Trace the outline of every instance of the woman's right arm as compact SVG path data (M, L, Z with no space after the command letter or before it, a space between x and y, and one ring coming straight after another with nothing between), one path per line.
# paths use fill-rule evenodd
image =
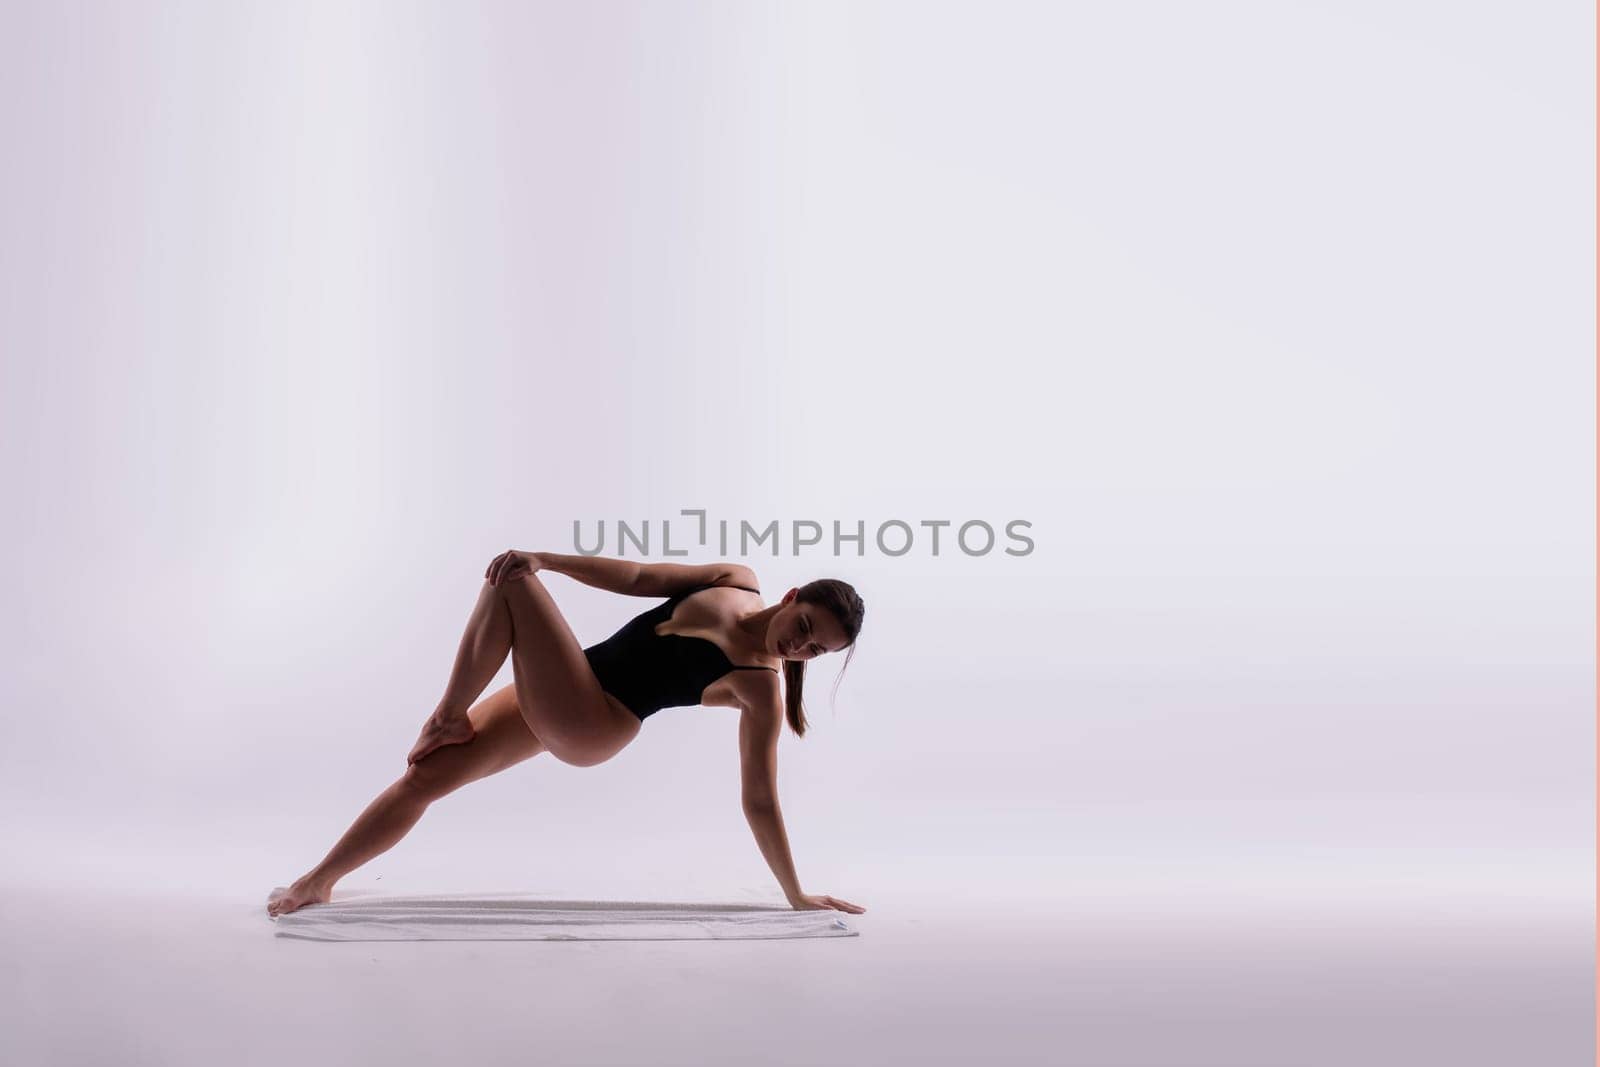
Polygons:
M596 556L569 555L546 552L529 553L538 560L542 569L554 570L589 585L609 591L640 597L665 597L696 588L726 582L754 587L756 579L750 568L739 564L716 563L699 565L667 563L647 563Z
M562 573L584 584L612 592L634 595L649 595L636 593L641 566L638 562L597 556L570 555L547 552L532 552L532 556L538 561L541 569Z

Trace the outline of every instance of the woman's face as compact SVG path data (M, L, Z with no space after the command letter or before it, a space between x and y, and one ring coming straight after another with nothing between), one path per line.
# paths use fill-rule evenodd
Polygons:
M837 651L847 645L843 629L830 611L815 604L802 603L795 600L796 589L791 589L784 597L783 606L774 617L769 633L774 653L787 660L808 660L828 652Z

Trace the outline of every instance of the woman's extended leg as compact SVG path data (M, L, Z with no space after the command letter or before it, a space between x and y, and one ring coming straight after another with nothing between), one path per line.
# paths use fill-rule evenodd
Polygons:
M282 892L270 896L267 911L274 916L329 900L333 887L344 875L393 847L413 827L432 802L464 785L526 760L544 748L528 728L519 709L514 686L508 685L486 698L467 713L476 733L470 742L441 747L409 766L404 774L372 801L322 861Z

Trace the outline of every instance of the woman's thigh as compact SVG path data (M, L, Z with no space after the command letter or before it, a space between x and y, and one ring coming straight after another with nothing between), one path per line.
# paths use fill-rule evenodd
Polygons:
M469 743L443 745L407 768L407 779L435 796L442 796L468 783L501 771L544 751L544 747L528 726L519 707L514 684L509 684L482 699L467 712L476 734Z
M587 767L611 758L639 734L642 721L606 696L581 646L537 574L528 574L502 582L500 591L513 620L513 643L510 651L516 694L525 721L547 751L562 762Z

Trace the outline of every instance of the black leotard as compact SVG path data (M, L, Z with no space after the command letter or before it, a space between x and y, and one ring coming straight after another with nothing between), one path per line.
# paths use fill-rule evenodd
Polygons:
M583 650L603 689L624 703L641 721L664 707L698 705L705 688L731 670L777 669L772 667L733 665L718 645L706 638L677 634L656 635L655 627L670 618L679 603L693 593L717 586L703 585L677 594L629 621L610 638ZM732 586L758 593L759 589Z

